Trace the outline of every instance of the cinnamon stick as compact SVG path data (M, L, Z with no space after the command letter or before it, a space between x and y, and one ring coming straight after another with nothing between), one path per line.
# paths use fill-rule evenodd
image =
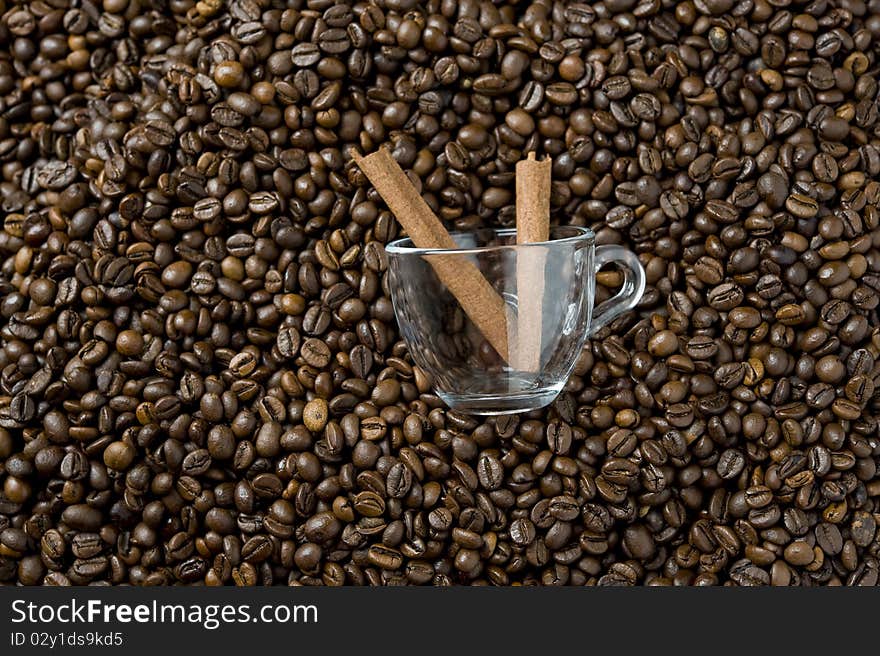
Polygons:
M386 148L381 148L375 152L365 157L354 155L354 159L417 247L426 248L454 249L458 246ZM473 323L499 355L507 362L509 356L508 331L513 325L507 305L475 265L464 257L457 255L432 255L427 258L439 279L450 291Z
M534 372L539 371L541 362L544 279L546 256L546 248L535 247L518 250L516 270L518 307L517 320L517 345L512 364L520 370ZM530 152L527 159L516 163L516 211L517 245L549 241L550 196L551 188L551 161L549 157L541 161L536 161L534 152Z

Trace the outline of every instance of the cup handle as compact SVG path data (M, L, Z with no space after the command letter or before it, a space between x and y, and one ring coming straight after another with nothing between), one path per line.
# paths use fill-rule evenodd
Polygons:
M624 278L621 288L615 295L599 304L594 310L590 332L592 333L601 328L623 313L634 308L643 295L646 284L646 278L644 269L635 253L617 245L602 245L595 248L594 274L607 263L616 262L621 264Z

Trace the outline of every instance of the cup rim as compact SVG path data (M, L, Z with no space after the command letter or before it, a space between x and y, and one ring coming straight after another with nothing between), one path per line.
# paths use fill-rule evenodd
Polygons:
M593 241L596 235L589 227L566 225L564 226L551 226L551 232L556 229L574 230L576 234L558 239L522 244L505 244L464 248L421 248L405 245L406 243L413 244L410 237L399 238L385 245L385 252L390 255L458 254L476 254L508 249L512 249L536 247L547 247ZM482 228L477 230L452 232L450 236L455 240L457 236L473 234L480 231L487 230L499 236L510 236L516 234L516 228Z

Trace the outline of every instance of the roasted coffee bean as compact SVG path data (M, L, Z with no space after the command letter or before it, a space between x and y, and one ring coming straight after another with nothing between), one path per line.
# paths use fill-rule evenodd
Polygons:
M480 485L487 490L496 490L502 485L504 473L502 464L493 456L488 454L481 456L477 463L477 474Z
M395 549L387 547L383 545L374 545L369 548L367 556L370 563L375 566L383 570L396 570L403 566L404 562L402 554Z
M536 538L536 533L535 528L531 521L527 519L518 519L513 522L509 528L510 538L513 543L520 546L525 546L531 544Z
M741 472L745 466L746 460L743 454L737 450L733 449L728 449L721 453L717 466L718 475L723 479L729 480L737 477Z
M300 336L296 329L292 327L286 327L279 330L276 340L278 351L283 358L294 358L300 347Z
M303 342L300 353L307 364L318 369L324 368L329 364L331 357L330 349L325 343L320 340L311 337Z
M707 295L707 301L710 306L717 310L730 310L738 306L742 301L744 297L743 292L738 286L732 283L725 283L712 288Z
M744 586L764 586L769 585L771 580L768 572L755 564L751 560L743 559L735 563L731 568L731 578L737 585Z
M355 496L353 504L356 511L362 515L368 517L379 517L385 512L385 502L380 495L370 491L364 491Z
M816 541L818 545L827 555L832 556L838 555L843 550L844 541L839 528L834 524L823 522L816 526L815 531Z
M572 432L569 426L561 422L552 422L547 429L547 438L550 449L557 455L564 455L568 453L571 447L572 441Z
M389 495L393 498L404 498L409 491L412 485L412 473L409 467L403 463L399 462L392 467L387 474L386 485Z

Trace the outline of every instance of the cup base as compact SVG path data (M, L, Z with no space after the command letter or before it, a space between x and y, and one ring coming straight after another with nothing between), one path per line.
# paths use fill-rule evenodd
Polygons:
M526 392L498 394L450 394L437 391L438 396L453 410L467 414L484 415L501 415L527 412L544 407L552 403L560 393L563 385L536 389Z

